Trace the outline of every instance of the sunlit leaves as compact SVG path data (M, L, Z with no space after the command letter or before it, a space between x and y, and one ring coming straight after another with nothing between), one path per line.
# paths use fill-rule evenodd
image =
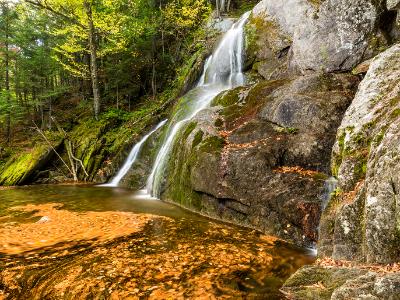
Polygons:
M164 12L164 16L165 24L171 29L175 28L180 31L184 31L190 29L194 27L203 21L204 17L208 15L210 11L210 8L205 0L175 0L167 4Z

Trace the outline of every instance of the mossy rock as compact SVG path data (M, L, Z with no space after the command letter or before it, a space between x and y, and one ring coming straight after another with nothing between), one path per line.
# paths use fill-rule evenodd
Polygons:
M290 36L283 32L279 24L272 20L267 20L263 17L251 15L248 22L245 27L245 46L246 52L245 69L251 69L257 72L266 79L275 79L287 77L287 56L288 50L292 42Z
M221 106L222 108L220 114L224 121L225 127L229 130L235 127L240 123L250 118L253 118L271 98L269 97L272 92L289 81L287 80L273 80L271 81L263 81L250 87L239 87L221 94L214 99L211 105L214 106Z
M290 299L312 300L317 299L325 300L330 300L333 292L349 280L367 273L367 271L358 269L348 268L327 268L316 266L307 266L302 268L289 278L285 283L282 290Z
M194 166L198 157L196 149L198 148L196 144L203 144L202 140L204 133L200 130L196 131L196 122L190 122L182 128L176 138L176 141L172 150L169 161L167 170L169 170L165 176L166 176L166 192L162 194L162 199L175 203L192 210L201 211L202 206L201 201L201 195L194 191L190 181L191 175L191 170ZM193 137L192 142L188 143L189 135ZM189 143L192 147L187 147Z
M35 172L37 172L52 159L55 155L53 149L49 145L45 144L37 144L31 149L14 155L10 157L6 163L0 170L0 185L11 186L15 185L19 185L29 183L33 179ZM59 141L58 143L54 143L54 147L58 148L61 142Z

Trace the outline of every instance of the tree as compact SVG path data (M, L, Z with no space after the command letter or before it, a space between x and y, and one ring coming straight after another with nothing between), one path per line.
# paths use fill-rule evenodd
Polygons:
M98 71L97 43L98 39L95 23L93 19L93 1L89 0L70 1L52 0L48 1L42 0L27 0L25 1L35 6L46 10L55 16L61 18L66 22L64 27L58 33L72 31L71 34L79 37L79 44L82 40L86 41L86 48L90 54L90 71L92 84L92 88L94 113L95 118L98 118L101 103L98 78L99 78ZM85 71L80 75L84 78L86 78L86 68L80 66L73 61L72 65L68 66L64 63L66 69L75 73L76 75L80 71ZM59 49L59 53L70 54L75 52L74 45L66 43L63 50L62 46ZM78 72L75 71L78 66ZM70 58L72 56L66 56Z
M87 26L89 46L90 51L91 73L92 85L94 101L94 114L97 119L100 112L100 99L99 86L98 77L97 54L97 47L95 39L96 39L96 34L93 19L92 8L92 4L88 0L84 0L84 5L86 13L87 20L88 26Z
M9 144L11 140L11 112L12 114L11 105L11 101L10 78L10 46L11 30L11 26L12 14L9 2L5 0L0 2L1 8L1 33L2 55L4 63L5 79L5 90L2 94L6 101L6 140Z

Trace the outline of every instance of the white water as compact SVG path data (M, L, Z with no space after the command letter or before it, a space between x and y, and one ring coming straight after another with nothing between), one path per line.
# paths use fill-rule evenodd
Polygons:
M165 121L160 122L156 127L145 136L136 144L135 144L130 153L128 157L122 167L116 175L109 183L103 185L101 186L112 187L117 187L122 179L123 179L132 166L136 160L143 144L146 142L149 137L164 125L166 124L167 120L163 120Z
M325 182L324 188L324 192L321 198L322 202L321 207L323 213L325 210L332 196L332 193L335 191L337 187L338 181L335 177L329 177ZM318 251L316 247L315 247L311 249L310 249L315 256L319 255L318 254ZM318 226L318 233L320 230L320 226Z
M223 91L231 89L245 84L245 77L243 73L244 39L244 27L251 12L247 12L227 31L214 53L207 59L202 74L196 87L188 93L186 106L183 112L181 111L172 118L176 121L171 124L168 131L164 142L158 153L151 172L147 182L147 193L153 197L160 198L162 180L166 167L166 165L176 137L182 127L200 111L208 107L214 98Z
M227 6L226 0L217 0L218 2L218 4L220 12L226 12L228 9L229 8L225 6Z
M322 210L326 210L325 209L329 202L331 198L332 194L335 190L337 186L338 182L336 178L335 177L331 177L325 181L324 193L322 201Z
M224 12L225 10L225 0L216 0L219 1L219 8L221 12Z

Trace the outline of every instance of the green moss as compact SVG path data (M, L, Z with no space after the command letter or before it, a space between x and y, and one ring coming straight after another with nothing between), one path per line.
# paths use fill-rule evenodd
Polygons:
M195 136L192 143L192 148L193 148L200 144L202 141L204 134L204 132L200 130L195 134Z
M68 138L71 142L75 156L82 161L85 168L89 174L89 178L85 178L82 170L79 175L79 179L94 180L98 172L103 166L105 161L109 159L118 159L125 156L126 147L129 147L153 126L157 121L157 113L163 103L155 101L144 102L144 103L133 112L130 113L126 112L122 113L115 110L111 110L104 113L96 120L92 118L85 119L68 134ZM65 161L69 159L64 155Z
M391 118L393 119L397 119L400 115L400 108L393 110L390 115Z
M277 49L274 41L283 41L290 45L292 41L290 36L283 34L282 30L280 26L276 21L272 20L266 20L262 17L252 15L249 20L245 27L245 31L246 37L245 42L246 52L248 56L252 56L257 57L258 52L266 46L265 43L269 43L267 46L273 51L277 53L282 49L280 44Z
M320 181L324 181L328 179L329 178L327 174L318 172L314 174L313 177L316 180Z
M224 124L224 123L223 119L219 118L214 122L214 126L218 128L221 128Z
M285 127L275 126L274 129L276 132L286 134L296 134L300 131L299 130L298 128L290 127Z
M51 150L50 146L43 144L38 144L32 149L15 155L10 158L0 171L0 185L10 186L15 185L22 183L25 178L32 173L39 164L42 158Z
M197 154L193 147L186 147L188 137L187 133L193 131L193 129L187 129L193 126L189 123L186 127L181 130L176 139L171 155L167 169L169 173L166 175L168 188L166 192L162 197L162 198L176 203L187 208L197 210L197 211L201 210L201 196L192 189L190 180L191 170L197 160ZM195 134L201 136L202 134L202 130ZM194 138L193 144L200 137Z
M229 130L257 113L261 107L265 106L266 102L270 100L270 94L277 88L289 81L285 80L273 80L271 81L264 81L255 85L250 88L246 87L240 87L224 93L216 97L212 103L212 106L222 106L223 108L220 113L225 121L225 127Z
M346 138L346 132L353 133L354 127L347 128L342 132L338 138L339 152L332 161L332 174L337 177L341 163L347 158L357 161L355 165L354 170L355 179L361 179L365 177L367 170L367 162L371 146L373 139L366 134L370 130L375 127L375 123L371 122L363 126L363 130L360 130L358 134L352 134L349 144L354 145L347 149L345 140Z
M186 140L189 135L194 131L197 125L197 122L190 122L186 127L183 133L183 135L182 139Z
M285 290L293 288L293 292L295 295L295 299L331 299L331 296L334 290L341 286L347 281L367 272L367 271L349 268L327 268L316 266L308 266L301 269L287 280L283 288Z
M369 152L361 151L354 155L354 156L356 160L356 163L354 167L354 178L357 182L360 180L365 178L367 172L367 168L368 154L365 154Z
M390 103L390 107L394 107L398 105L400 102L400 97L393 97L395 98L391 99Z
M383 131L379 133L375 138L373 142L379 145L382 141L385 135L385 132Z
M227 91L219 95L213 100L211 105L213 106L217 106L228 107L232 105L238 104L240 97L240 92L244 91L246 89L242 87L239 87L239 88Z
M330 194L330 198L327 206L325 210L326 215L327 214L331 214L336 212L338 207L340 207L341 200L342 194L343 196L343 191L338 187Z
M338 175L340 166L343 160L344 149L345 147L345 142L346 132L342 132L338 138L339 152L333 159L332 162L332 173L336 178Z
M200 148L199 148L201 152L211 153L216 152L221 152L224 147L226 143L224 139L222 137L216 136L210 136L205 139L205 141L204 139L200 145Z
M258 44L259 35L261 31L258 30L258 27L261 27L260 23L262 23L261 19L252 17L248 23L246 24L244 29L245 31L245 45L246 53L248 57L255 57L258 52L260 48Z

